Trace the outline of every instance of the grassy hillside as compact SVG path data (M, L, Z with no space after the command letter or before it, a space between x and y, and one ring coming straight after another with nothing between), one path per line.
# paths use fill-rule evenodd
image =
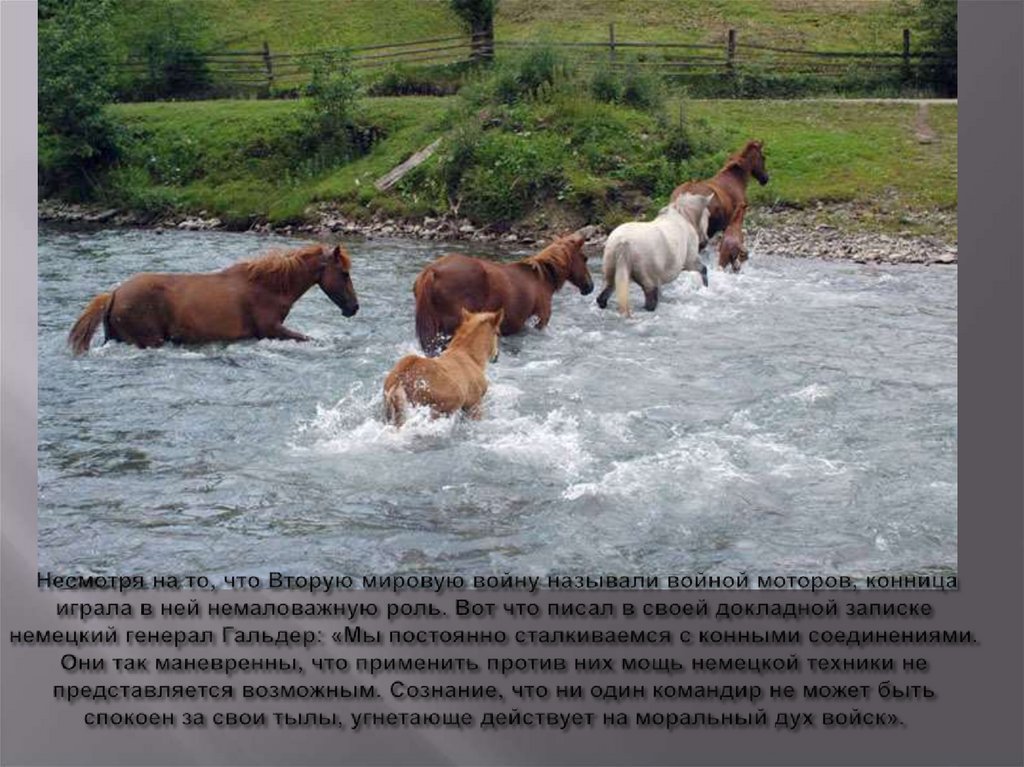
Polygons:
M765 141L771 183L765 188L752 185L755 206L814 207L817 202L851 202L866 210L872 230L915 231L914 212L956 209L956 106L930 106L927 119L935 138L930 144L917 141L918 107L913 104L801 102L695 101L686 104L689 128L720 149L680 166L681 179L671 175L648 181L651 148L643 149L658 121L629 108L580 104L581 113L537 105L511 115L540 128L490 136L491 145L506 152L487 162L485 181L499 177L502 161L521 176L548 176L553 179L544 199L588 220L612 223L660 205L674 182L715 170L729 152L751 136ZM464 116L457 98L410 97L366 99L361 121L379 127L386 135L368 154L348 164L320 167L291 153L301 121L302 101L222 101L114 106L111 113L134 137L130 156L112 176L106 192L111 202L137 209L207 211L242 227L258 219L279 223L302 220L308 205L319 201L334 202L353 217L381 212L390 216L415 217L447 213L447 202L436 188L446 154L442 152L395 189L385 194L373 189L373 181L407 156L458 125ZM565 149L582 126L601 126L574 150ZM629 195L643 210L622 208ZM600 156L615 157L615 165L601 165ZM521 174L521 163L534 163ZM955 239L955 231L941 233Z
M608 38L608 24L614 21L618 40L723 44L729 27L737 29L741 39L766 44L826 50L900 50L903 27L917 31L913 12L918 0L662 0L642 4L632 0L500 0L495 25L496 39L512 41L546 39L565 41L602 41ZM266 40L273 51L300 51L422 39L461 33L461 26L445 0L235 0L205 0L189 10L202 16L204 41L211 47L258 51ZM151 0L121 0L125 3L119 26L122 35L130 34L132 4L146 4Z

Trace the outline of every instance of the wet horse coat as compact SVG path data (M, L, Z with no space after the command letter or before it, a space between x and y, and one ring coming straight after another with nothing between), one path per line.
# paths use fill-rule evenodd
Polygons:
M730 265L734 272L739 272L743 262L748 261L748 251L744 244L742 228L745 212L747 207L745 203L740 206L731 222L726 229L719 245L719 256L718 263L720 268L724 269Z
M318 284L346 316L352 316L359 308L350 275L351 262L347 252L339 245L332 247L318 244L234 264L218 272L195 274L141 273L133 276L112 291L94 298L70 331L68 341L75 354L86 353L95 330L102 321L107 340L118 340L144 348L161 346L167 341L190 344L258 338L309 340L307 336L285 327L283 323L294 303L314 284Z
M741 151L729 158L720 171L713 178L683 183L673 191L671 199L674 200L684 193L704 195L711 193L715 195L709 208L709 220L707 234L709 238L726 229L735 217L741 206L745 206L747 201L746 190L751 175L762 185L767 184L770 176L766 173L762 141L752 140L747 143Z
M700 262L699 245L707 226L707 210L711 197L684 193L660 212L654 220L649 222L630 222L619 226L610 234L605 245L603 260L604 287L596 301L602 309L606 307L609 297L615 291L620 313L630 315L628 290L630 280L637 282L645 293L645 309L652 312L657 306L660 286L675 280L683 269L700 273L703 284L707 286L706 267Z
M487 390L488 384L485 372L488 361L497 360L499 328L503 320L502 312L471 313L463 309L460 313L460 323L448 348L438 357L433 358L410 355L403 357L386 377L384 388L385 420L400 426L403 422L406 407L410 404L429 407L434 416L445 415L461 411L476 419L481 415L480 403Z
M438 354L461 321L461 310L466 309L472 312L503 310L502 335L519 333L531 317L537 316L537 328L544 328L550 320L553 294L568 281L578 287L584 296L594 289L582 249L586 238L581 231L570 235L559 237L540 253L513 263L501 264L459 254L446 255L425 267L414 284L416 332L421 346L428 354Z

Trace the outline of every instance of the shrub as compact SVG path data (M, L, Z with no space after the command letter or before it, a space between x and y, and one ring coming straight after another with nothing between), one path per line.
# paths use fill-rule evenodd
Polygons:
M186 0L163 0L159 3L134 0L120 0L119 18L126 28L122 33L128 55L142 62L141 73L130 68L121 76L117 89L119 98L123 100L150 100L201 97L212 89L212 76L204 56L205 42L202 31L206 28L203 5Z
M642 71L638 68L631 68L626 72L623 82L621 99L622 103L642 111L655 112L661 109L663 101L663 88L660 76L654 73Z
M110 3L103 0L70 0L62 3L44 3L39 6L38 49L38 124L40 151L39 181L41 194L59 194L75 197L88 197L96 190L98 174L114 160L118 153L116 128L103 109L111 97L112 78L108 52L111 48Z
M354 152L353 130L362 86L352 70L348 55L328 53L322 56L313 64L311 81L306 90L309 101L309 129L308 138L311 150L328 155L332 158L349 159Z

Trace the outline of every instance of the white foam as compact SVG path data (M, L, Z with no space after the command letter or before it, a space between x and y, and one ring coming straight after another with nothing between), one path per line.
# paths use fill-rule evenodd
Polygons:
M832 392L828 386L820 384L811 384L786 396L790 397L789 398L808 403L813 403L820 399L831 398Z

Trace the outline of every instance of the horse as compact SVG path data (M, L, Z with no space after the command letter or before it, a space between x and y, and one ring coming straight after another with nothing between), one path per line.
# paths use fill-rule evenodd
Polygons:
M731 265L734 272L739 272L742 263L748 261L748 251L743 242L742 225L747 206L744 202L737 210L734 217L727 227L720 242L718 264L722 270Z
M402 358L386 377L384 384L384 400L385 420L398 426L402 425L407 404L427 406L435 417L462 411L475 420L482 416L481 401L489 385L485 373L487 363L496 361L499 353L499 330L504 318L503 311L472 313L463 308L460 312L460 322L447 349L437 357L433 358L411 354Z
M69 333L68 342L76 356L85 353L100 322L104 325L106 339L131 343L141 348L160 347L166 342L190 344L258 338L310 340L307 336L285 327L283 323L293 304L316 283L348 318L358 311L358 301L350 276L351 262L348 253L340 246L316 244L285 252L274 251L261 258L241 261L217 272L197 274L177 273L138 273L111 291L103 293L92 299Z
M699 246L702 232L706 231L709 205L714 196L684 193L660 211L652 222L630 222L619 226L608 236L603 253L603 271L605 286L596 299L602 309L606 307L609 297L615 291L620 313L629 316L629 280L635 280L644 291L646 311L654 311L658 302L660 285L673 281L684 269L700 273L704 286L708 286L707 269L700 261Z
M746 189L751 175L762 185L768 184L769 176L765 169L765 161L762 142L758 140L750 140L741 151L730 157L720 171L710 179L686 182L677 187L670 196L673 201L684 193L706 195L714 192L714 199L709 207L708 237L725 230L732 221L740 205L746 204Z
M589 227L568 235L560 236L540 252L517 262L502 264L458 254L450 254L437 259L422 270L414 284L416 332L422 349L431 357L439 353L460 322L460 310L465 309L475 312L503 310L502 335L511 335L521 331L530 317L537 316L536 328L542 329L549 323L552 309L552 297L568 280L585 296L593 291L593 282L587 266L583 245L590 231Z

